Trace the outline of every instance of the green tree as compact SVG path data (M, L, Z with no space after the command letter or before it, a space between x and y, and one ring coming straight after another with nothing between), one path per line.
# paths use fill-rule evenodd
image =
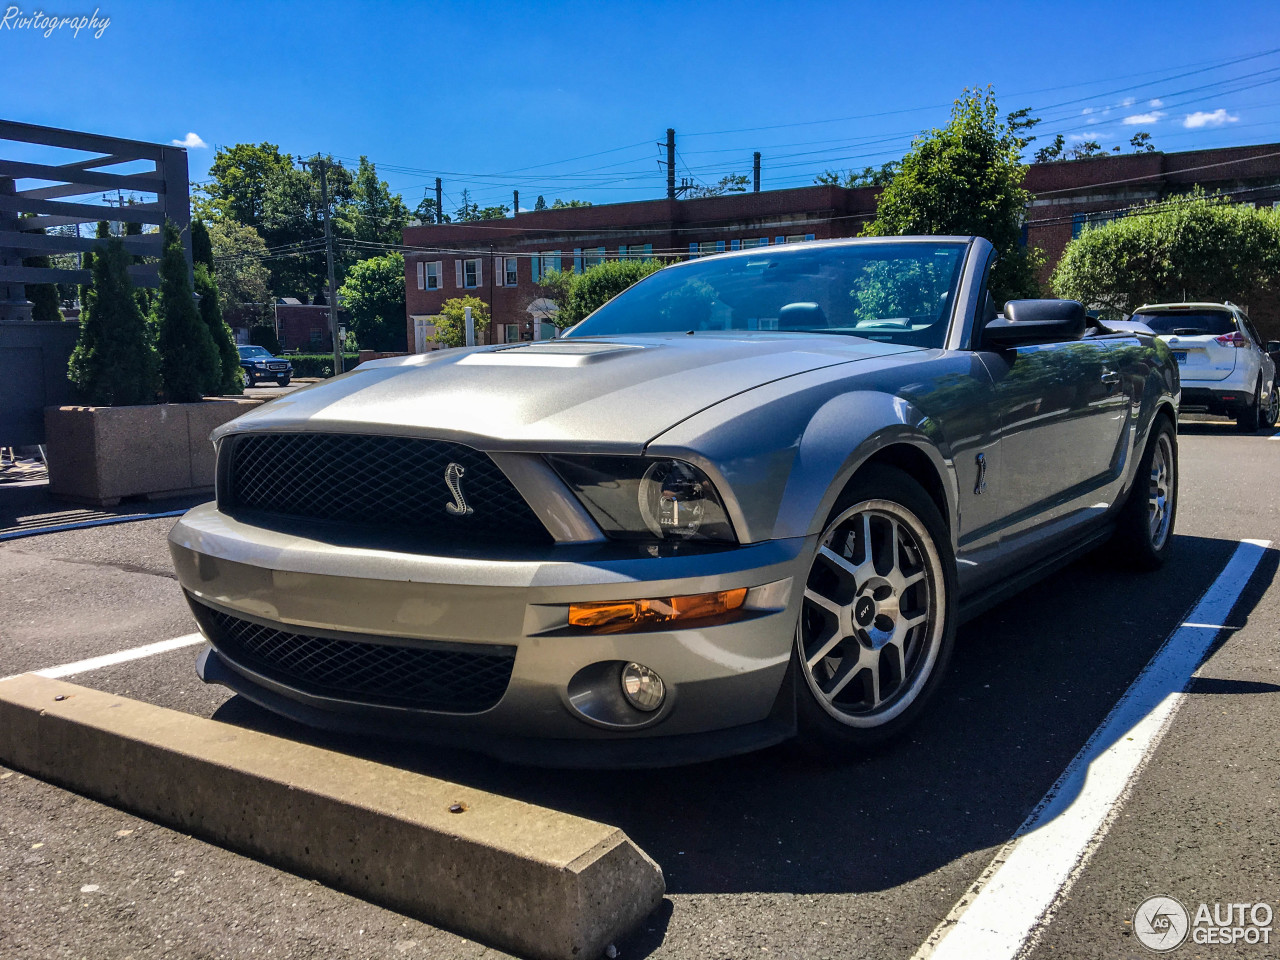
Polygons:
M1105 155L1105 152L1097 141L1093 140L1087 140L1080 143L1069 152L1069 159L1086 159Z
M893 178L878 197L876 219L865 225L863 236L887 236L918 234L983 236L993 244L1000 255L991 277L992 296L1001 304L1007 299L1034 296L1039 292L1035 274L1040 262L1039 252L1021 244L1021 225L1024 209L1033 197L1022 185L1026 170L1021 160L1026 122L1015 113L1001 123L993 91L967 91L955 102L948 126L917 137Z
M891 182L900 164L900 161L890 161L878 167L866 166L861 171L849 170L845 171L827 170L815 177L814 184L821 185L842 186L848 188L872 186L884 186Z
M540 284L540 292L557 303L559 311L551 320L557 327L564 329L577 323L608 301L640 280L667 265L663 260L605 260L589 268L580 274L552 271L548 273Z
M1065 137L1061 134L1057 134L1051 144L1037 151L1034 158L1036 163L1044 163L1062 159L1065 149Z
M25 296L32 304L32 320L40 322L59 321L63 319L60 308L60 298L57 283L25 284ZM35 255L23 259L23 265L30 268L49 269L52 265L49 255ZM45 235L46 231L42 228L25 231Z
M533 208L535 212L547 209L547 205L543 195L539 195L536 200L534 208Z
M111 237L109 221L102 220L96 224L96 238L103 239ZM92 250L83 254L81 269L91 272L93 267L94 254ZM92 283L80 285L78 295L82 305L86 302Z
M209 329L200 316L194 298L180 231L171 221L166 221L162 229L163 247L159 269L160 289L153 308L153 321L160 360L161 381L168 402L195 402L218 387L222 381L221 361Z
M293 169L291 157L281 153L277 145L264 142L259 144L239 144L217 150L209 170L210 182L197 187L193 206L199 218L212 221L228 218L260 230L264 225L266 198L270 183L275 176Z
M350 314L350 327L358 343L369 349L384 351L404 350L406 340L405 281L405 261L400 253L392 253L362 261L352 266L340 290L342 302Z
M266 245L255 229L227 218L209 224L209 236L213 259L214 278L219 291L220 307L224 316L230 314L265 315L274 299L270 287L270 274L263 262L268 255Z
M510 213L510 207L502 205L480 208L475 219L482 220L494 220L506 218Z
M402 239L402 230L410 218L410 213L400 194L392 192L388 184L378 177L375 165L362 155L352 181L352 199L339 214L350 224L350 232L357 241L399 245Z
M194 264L203 264L210 270L214 270L214 257L212 243L208 226L201 219L192 220L191 227L192 258Z
M1132 136L1130 140L1130 145L1135 153L1148 153L1155 152L1155 148L1151 141L1151 133L1144 131L1139 131Z
M713 197L733 193L745 192L750 181L746 175L734 174L727 174L714 184L698 186L689 191L687 195L691 198Z
M489 328L490 318L488 305L478 297L469 295L459 298L450 299L444 302L435 321L436 331L433 339L450 347L465 346L465 308L470 306L472 310L473 325L478 339L481 333Z
M134 295L134 288L127 271L130 259L119 239L109 239L96 247L91 270L92 278L83 296L79 339L69 361L68 375L86 402L92 405L135 405L155 402L158 385L158 359L148 339L146 323Z
M431 224L437 222L438 209L434 198L424 194L424 198L414 211L414 216L421 224ZM449 214L441 214L438 222L447 223L452 222Z
M1280 211L1239 204L1198 191L1139 208L1127 217L1088 228L1068 245L1050 280L1053 289L1059 296L1106 308L1117 313L1129 313L1142 304L1183 300L1252 303L1262 292L1280 288Z
M460 194L460 205L453 215L456 222L467 222L481 219L480 215L481 211L479 206L471 200L469 190L465 187Z
M231 329L224 320L220 304L220 295L211 270L205 263L196 263L194 270L194 289L199 298L199 313L207 328L217 350L220 362L218 383L215 388L216 392L223 395L237 395L243 392L243 372Z
M592 202L574 199L566 201L558 198L551 204L551 209L577 208L588 207L592 206ZM543 199L539 196L539 200Z

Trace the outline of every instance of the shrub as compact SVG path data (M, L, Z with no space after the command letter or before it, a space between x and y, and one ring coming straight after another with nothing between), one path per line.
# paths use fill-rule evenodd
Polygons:
M68 374L86 402L95 405L131 405L155 402L158 383L158 359L147 337L146 322L138 306L127 270L130 259L119 239L112 239L96 248L91 270L92 280L85 288L79 341L70 358Z
M295 377L329 377L333 375L333 354L298 354L287 356L293 367ZM358 353L343 353L344 371L352 370L358 362Z
M263 323L249 327L249 342L253 345L261 346L277 356L280 352L281 348L273 323Z
M199 312L218 351L220 362L220 380L216 388L217 392L228 396L243 393L243 373L231 330L223 320L218 289L210 269L203 263L197 263L194 270L195 290L200 297Z
M179 230L170 220L163 226L163 249L159 270L161 285L153 310L163 389L169 402L196 402L221 384L221 363L216 346L197 309L189 279L187 263Z
M553 323L561 329L574 325L624 290L667 265L663 260L631 260L604 261L586 269L582 274L570 274L554 271L547 274L547 282L542 285L543 289L559 306L559 312L551 318Z
M341 301L350 313L350 327L357 340L368 349L391 351L404 349L406 340L405 290L405 267L403 255L393 252L383 256L370 258L354 264L350 269L340 291Z
M488 328L490 321L488 305L478 297L469 295L464 297L449 299L443 303L435 320L436 333L433 339L450 347L465 346L465 307L471 307L474 330L478 343L482 332Z

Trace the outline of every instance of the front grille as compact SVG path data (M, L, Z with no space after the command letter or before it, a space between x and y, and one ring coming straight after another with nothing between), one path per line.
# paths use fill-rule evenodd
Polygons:
M510 680L517 648L499 645L480 653L474 647L458 650L446 642L426 641L427 647L326 638L288 632L235 617L204 605L188 596L194 615L217 650L229 659L264 677L305 693L371 704L458 713L475 713L491 708L503 697Z
M230 456L223 510L243 508L287 516L340 522L361 527L379 527L429 537L445 543L465 543L472 539L497 540L513 546L550 544L552 540L543 524L489 456L465 445L445 441L398 437L316 433L244 435L230 438L223 451ZM457 504L445 472L458 473L457 483L469 512L450 511Z
M274 371L282 371L286 369L288 365L285 363L268 363L268 369Z

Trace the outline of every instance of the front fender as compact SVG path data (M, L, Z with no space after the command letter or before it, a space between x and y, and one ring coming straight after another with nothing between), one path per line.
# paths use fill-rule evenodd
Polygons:
M922 452L939 475L946 492L953 539L956 535L956 479L941 425L921 412L916 404L892 393L888 384L903 377L884 369L851 385L847 372L826 370L767 385L726 400L677 425L654 439L646 448L647 455L676 457L697 464L711 478L726 500L726 507L741 542L809 535L820 531L839 493L857 468L888 445L906 443Z

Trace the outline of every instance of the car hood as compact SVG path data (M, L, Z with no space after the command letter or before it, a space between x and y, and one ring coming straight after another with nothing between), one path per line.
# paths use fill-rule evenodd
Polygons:
M419 435L458 440L486 450L530 450L563 448L568 441L577 449L617 452L642 450L646 443L679 422L731 396L774 381L816 369L913 351L917 348L833 335L758 334L745 337L700 334L684 336L574 339L461 349L367 362L351 372L278 398L216 430L214 439L232 432L306 430Z

